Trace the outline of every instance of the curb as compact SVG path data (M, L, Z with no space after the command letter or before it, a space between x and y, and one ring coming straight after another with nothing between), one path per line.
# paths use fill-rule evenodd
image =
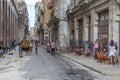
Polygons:
M89 69L102 75L103 75L107 76L108 75L104 73L91 67L90 67L79 62L70 58L71 57L67 57L63 55L58 52L56 52L57 54L61 56L70 60L81 65L81 66L85 67Z
M107 76L108 75L104 73L91 67L90 67L79 62L70 58L70 57L65 56L61 54L59 53L61 52L56 51L57 54L61 56L70 60L76 63L80 64L80 65L89 69L102 75L103 75ZM47 47L43 46L41 47L45 48Z
M98 73L105 76L109 76L105 73L104 73L101 71L94 68L81 63L80 62L73 59L69 57L63 55L58 51L56 51L57 55L58 55L65 58L70 60L78 64L79 64L84 67ZM45 48L45 47L46 46L42 47Z

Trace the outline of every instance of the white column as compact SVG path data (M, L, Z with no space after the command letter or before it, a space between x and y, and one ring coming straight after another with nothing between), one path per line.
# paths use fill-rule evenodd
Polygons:
M62 51L63 50L64 50L68 48L69 46L70 37L69 32L69 28L68 23L66 19L67 15L66 17L66 13L67 7L70 2L70 0L65 0L67 1L63 0L60 0L60 18L61 20L59 24L59 45Z
M118 16L116 15L120 13L120 11L118 10L120 10L119 6L114 2L116 1L111 0L109 3L109 41L112 40L113 40L118 43L119 43L119 22L118 21L120 20Z
M92 39L94 40L92 40L94 43L97 38L98 40L98 14L96 13L95 12L93 8L91 11L91 22L92 30L91 28L92 32Z
M87 21L87 17L85 13L83 16L83 36L84 46L86 50L87 48L88 47L86 43L88 40L88 28Z
M116 42L119 50L120 45L119 47L119 31L120 33L119 28L120 26L119 25L120 17L118 16L120 13L120 8L116 3L114 0L110 0L109 5L109 43L110 41L110 40L114 40L115 44ZM118 49L117 55L119 55L119 51Z
M75 41L78 41L79 39L79 34L78 36L79 29L77 28L79 28L78 24L79 24L76 17L75 19L74 17L74 28L75 34L74 35Z
M79 46L79 23L77 17L75 17L74 20L74 42L75 46Z

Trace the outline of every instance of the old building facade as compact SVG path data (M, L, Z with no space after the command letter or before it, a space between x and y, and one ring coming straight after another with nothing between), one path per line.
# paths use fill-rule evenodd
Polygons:
M34 27L35 25L35 30L36 36L39 42L40 42L40 29L39 16L39 6L42 4L40 2L36 2L35 7L35 22Z
M75 46L78 45L83 47L86 48L89 46L89 47L93 48L93 45L96 39L98 39L100 42L100 46L101 48L105 46L105 45L109 45L110 40L114 40L118 45L120 42L120 24L119 26L120 22L120 7L119 5L120 1L118 0L76 0L78 1L71 0L71 4L68 6L68 10L67 12L69 19L70 35L71 35L70 40L72 44L71 46Z
M16 6L14 0L0 0L0 42L1 40L3 44L1 45L5 47L7 46L14 40L18 40L18 11Z
M42 44L46 44L47 41L51 40L51 29L50 29L48 24L50 19L50 15L49 10L47 7L48 4L50 0L42 0L41 5L39 7L39 17L40 31L40 43Z
M27 37L28 33L28 27L29 29L28 20L29 22L28 16L29 16L26 3L22 0L17 0L16 2L17 10L18 8L19 17L19 21L18 19L19 23L18 26L19 24L19 31L18 29L19 37L19 41L20 41L25 37Z
M50 15L50 19L48 25L49 25L51 29L51 33L52 37L51 39L55 41L56 41L58 48L62 50L67 50L69 47L69 29L67 19L66 13L68 4L70 4L70 0L65 0L67 1L61 0L50 0L47 7L49 10Z
M30 40L35 40L36 39L35 28L36 27L30 27Z
M38 16L39 28L40 36L39 34L40 38L40 43L41 45L44 40L44 26L43 28L44 20L44 9L43 2L39 5L38 10Z

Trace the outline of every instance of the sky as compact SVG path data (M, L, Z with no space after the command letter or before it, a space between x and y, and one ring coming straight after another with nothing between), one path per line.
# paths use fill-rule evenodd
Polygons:
M29 23L30 27L34 27L35 17L35 8L34 7L36 2L40 1L42 0L23 0L26 2L28 10L29 16Z

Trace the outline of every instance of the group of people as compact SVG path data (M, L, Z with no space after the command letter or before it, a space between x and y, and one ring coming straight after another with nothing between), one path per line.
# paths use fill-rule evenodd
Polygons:
M16 40L14 40L9 44L7 43L6 48L4 44L3 46L3 41L0 41L0 58L3 57L4 58L5 57L5 53L7 53L9 51L14 49L15 51L15 49L17 45L17 44Z
M96 40L94 45L95 51L95 59L99 60L100 61L106 61L108 57L110 60L110 64L114 64L112 65L116 64L116 54L118 48L116 43L115 45L115 43L112 39L110 42L108 47L107 45L102 48L104 49L100 49L99 46L99 42L100 41Z
M33 41L29 41L28 44L29 45L25 44L26 45L28 46L26 47L23 46L24 42L23 44L23 41L21 41L18 46L19 46L19 57L22 58L23 56L23 51L27 52L26 53L26 57L27 55L30 56L30 52L34 51L33 50ZM35 53L37 56L38 45L38 41L36 39L35 44Z
M96 60L102 62L104 62L109 59L111 64L116 64L116 56L117 48L118 50L117 43L116 45L112 39L109 44L110 45L105 45L101 48L100 49L100 44L98 40L96 38L96 40L93 47L94 49L93 53L96 53L93 55ZM76 55L79 55L90 56L91 50L89 47L85 50L81 47L77 47L74 49L74 53L75 51Z
M77 56L81 55L88 56L86 57L90 56L90 52L91 52L89 47L85 50L81 47L76 46L75 50L74 48L74 52L75 52Z
M56 45L55 41L50 42L50 40L47 44L47 51L48 53L51 52L51 55L55 55L55 52L57 48Z

